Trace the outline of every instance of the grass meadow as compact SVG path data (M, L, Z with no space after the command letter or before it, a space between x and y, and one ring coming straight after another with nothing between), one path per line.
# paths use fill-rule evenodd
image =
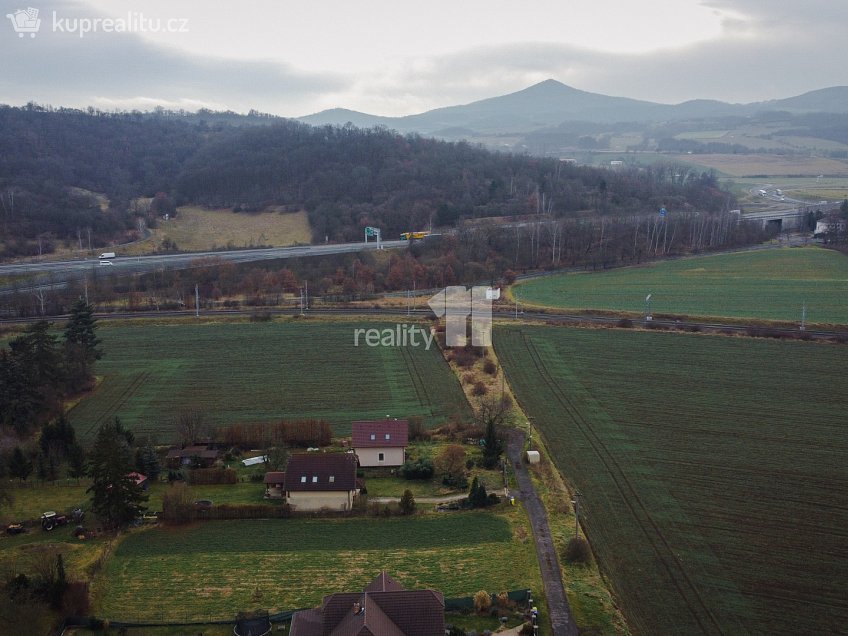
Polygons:
M844 592L848 545L848 430L845 426L848 348L837 345L684 334L533 327L495 329L495 347L517 399L543 434L559 471L582 493L581 520L634 634L838 633L848 621L848 599Z
M449 597L468 596L481 589L496 591L527 588L541 590L533 540L524 538L530 524L518 508L506 508L497 513L464 512L389 518L303 519L207 522L179 528L157 527L131 535L121 543L107 565L98 595L98 615L129 620L179 620L187 616L200 620L229 619L239 610L259 605L273 612L319 605L323 595L339 591L359 591L384 568L409 589L433 587Z
M160 221L159 227L153 229L149 238L122 249L119 255L138 255L147 254L161 248L163 242L167 239L174 243L183 251L204 251L223 247L240 248L258 246L285 246L311 243L312 237L308 216L305 211L286 213L273 212L251 213L234 213L229 209L209 209L187 206L179 208L177 217L168 221Z
M681 159L714 169L726 175L738 177L761 176L810 175L848 176L848 162L823 157L797 156L770 154L755 154L702 154L681 156Z
M848 256L838 252L815 247L784 248L686 258L594 273L569 273L533 279L514 287L522 303L577 310L582 309L618 311L641 315L645 310L645 297L651 293L651 310L656 315L741 318L763 320L800 322L803 305L807 306L807 323L848 325Z
M207 423L219 425L243 422L271 422L283 419L318 418L329 420L339 434L349 434L351 420L372 418L422 416L428 424L439 422L453 415L468 416L468 407L459 384L436 347L380 347L354 346L354 328L395 328L393 322L327 322L293 320L260 323L236 322L149 324L144 321L120 324L100 323L104 354L96 369L103 378L96 390L70 411L71 420L82 440L90 441L100 424L117 416L137 434L154 436L160 444L176 440L175 418L182 409L201 410Z

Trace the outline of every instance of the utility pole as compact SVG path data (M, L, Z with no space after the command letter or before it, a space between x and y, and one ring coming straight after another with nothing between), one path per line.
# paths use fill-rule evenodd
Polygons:
M574 506L575 514L575 538L578 538L579 534L579 510L581 493L575 490L574 497L571 502Z
M197 283L195 286L195 299L196 317L199 317L199 288Z
M306 280L305 283L305 306L308 311L309 306L308 289L308 280Z
M504 401L505 385L505 372L502 366L500 366L501 380L501 408L503 408Z
M514 295L515 303L515 318L517 321L518 315L518 307L519 297L517 291L516 291Z
M800 330L803 331L805 330L806 322L806 314L807 312L806 303L804 300L802 307L802 315L801 319Z

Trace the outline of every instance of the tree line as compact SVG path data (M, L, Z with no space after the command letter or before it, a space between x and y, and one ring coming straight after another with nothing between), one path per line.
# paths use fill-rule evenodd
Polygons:
M358 240L366 224L380 226L386 238L411 229L454 225L461 220L542 212L561 219L589 210L596 214L633 214L655 210L671 199L682 199L708 213L732 208L733 198L718 189L712 172L697 173L681 181L679 169L667 167L629 167L615 171L579 166L554 159L491 152L464 142L445 142L379 128L364 130L348 125L315 127L275 117L172 113L108 113L30 106L0 108L0 257L47 254L61 247L83 251L129 240L180 205L188 203L231 208L236 213L257 212L273 204L307 209L316 242Z
M194 309L196 284L202 308L230 308L292 305L308 285L310 300L319 297L327 301L362 300L383 292L441 288L448 285L512 282L518 274L541 269L573 268L606 269L671 256L706 252L753 244L771 237L774 230L755 222L746 222L735 212L703 213L689 206L679 210L671 206L665 216L654 213L619 217L608 215L558 219L542 215L526 217L523 221L504 224L482 221L462 226L455 232L411 243L407 249L388 252L369 251L360 253L237 264L210 257L196 261L190 269L157 271L138 275L120 276L95 269L89 280L34 292L22 287L0 296L0 311L13 316L34 316L66 313L81 294L86 293L101 312L116 308L134 311Z
M63 401L69 396L90 389L94 380L94 363L103 355L96 334L96 321L93 316L93 307L80 298L70 306L71 313L61 339L53 333L51 322L40 321L28 326L22 335L10 341L8 348L0 349L0 427L9 427L22 437L31 432L32 428L56 417L63 412Z

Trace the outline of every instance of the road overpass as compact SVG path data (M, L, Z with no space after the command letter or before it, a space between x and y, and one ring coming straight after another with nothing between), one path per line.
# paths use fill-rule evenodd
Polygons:
M741 219L760 221L764 227L775 227L779 232L811 229L808 224L809 214L819 211L825 213L839 209L841 202L825 202L816 204L809 204L781 210L761 211L742 214Z

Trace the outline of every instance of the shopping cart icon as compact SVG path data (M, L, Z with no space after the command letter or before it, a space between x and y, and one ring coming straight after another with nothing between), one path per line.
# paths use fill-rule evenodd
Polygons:
M10 19L14 29L20 38L24 38L24 34L29 33L33 39L40 29L41 20L38 16L40 10L30 7L26 9L19 9L14 13L6 14L6 17Z

